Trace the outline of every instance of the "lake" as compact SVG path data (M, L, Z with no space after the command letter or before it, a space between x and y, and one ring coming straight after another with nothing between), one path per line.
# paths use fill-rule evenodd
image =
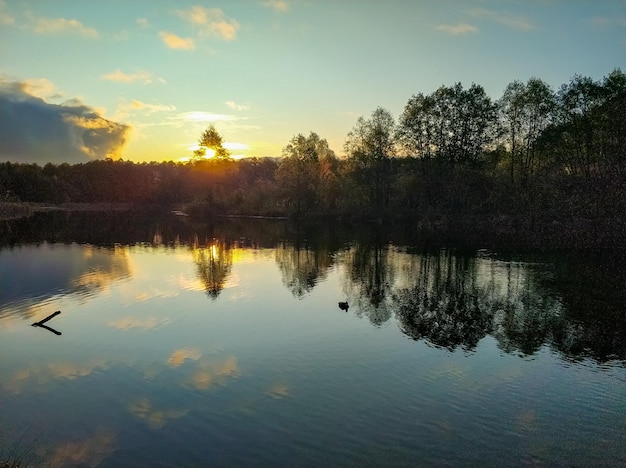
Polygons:
M626 276L624 251L586 251L516 252L488 246L457 246L416 238L410 228L327 226L304 227L277 220L230 219L208 224L184 217L127 213L51 213L0 223L0 459L21 459L30 466L567 466L626 466ZM57 311L62 312L39 326L31 326Z

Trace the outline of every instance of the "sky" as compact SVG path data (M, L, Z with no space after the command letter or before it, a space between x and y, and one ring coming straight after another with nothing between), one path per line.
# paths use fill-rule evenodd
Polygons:
M277 157L295 135L316 132L341 157L346 136L361 115L367 118L380 105L397 119L412 95L419 93L430 94L443 85L479 83L493 99L499 99L510 81L540 77L555 90L577 74L600 80L616 68L626 69L626 0L260 0L105 0L0 0L0 161L47 163L75 163L108 157L136 161L177 161L190 156L203 130L213 123L234 157Z

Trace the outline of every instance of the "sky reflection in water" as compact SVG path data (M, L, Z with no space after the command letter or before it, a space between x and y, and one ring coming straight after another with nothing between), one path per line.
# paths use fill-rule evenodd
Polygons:
M32 464L102 466L173 464L321 465L508 464L626 463L626 408L623 321L611 332L600 319L592 323L575 310L579 299L561 288L559 267L549 263L499 259L484 251L469 257L448 251L418 252L390 243L346 243L344 248L327 250L285 240L268 249L218 239L188 244L97 247L77 243L25 245L0 250L0 449L0 454L25 448ZM57 310L63 313L47 322L63 336L30 325ZM351 304L346 313L336 305L345 299ZM608 313L620 313L619 307L603 304Z

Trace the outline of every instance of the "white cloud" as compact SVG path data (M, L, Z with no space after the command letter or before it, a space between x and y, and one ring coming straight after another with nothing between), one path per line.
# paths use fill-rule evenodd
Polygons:
M175 34L164 31L161 31L159 34L166 46L172 49L192 50L195 49L195 44L192 38L183 38Z
M225 114L212 113L201 111L193 111L179 114L180 118L187 121L204 122L212 122L233 120L234 116Z
M152 104L143 102L139 100L134 99L130 101L124 100L118 105L114 116L112 117L116 120L126 120L131 114L151 115L163 112L172 112L176 110L176 107L172 105L154 103Z
M58 18L36 18L31 16L32 26L35 32L39 34L52 34L71 33L78 34L84 37L89 37L93 38L98 36L98 32L93 28L84 26L80 21L74 19Z
M142 28L147 28L151 25L150 24L147 18L141 17L143 18L138 18L136 21L137 25L141 27Z
M233 19L226 18L222 10L218 8L205 8L201 6L193 6L190 10L178 10L179 16L193 25L199 27L201 34L214 36L229 41L235 39L239 28L238 22Z
M176 107L172 105L154 104L150 104L137 100L132 100L129 105L130 109L139 110L145 111L150 114L157 112L172 111L176 110Z
M41 98L48 98L48 99L61 97L60 93L57 92L55 87L53 83L43 77L38 79L29 79L22 81L23 87L24 92L33 96Z
M229 150L234 151L242 151L247 150L249 149L249 145L243 143L235 142L223 142L223 147Z
M234 110L242 111L251 109L250 108L250 107L251 106L238 104L233 101L226 101L225 104L230 108Z
M436 29L452 35L460 35L477 32L478 30L476 27L464 22L461 22L454 25L444 24L436 26Z
M530 21L526 17L484 9L474 9L470 12L473 17L480 18L486 18L513 29L516 29L522 31L527 31L533 29L534 27Z
M284 12L288 11L290 7L288 2L284 0L268 0L263 2L263 5L276 11L280 12Z
M124 83L130 83L138 81L142 82L145 84L150 84L155 80L149 72L144 71L140 71L133 73L127 74L118 69L113 72L101 76L101 80L102 79L115 82ZM165 80L161 78L156 78L156 82L165 83Z

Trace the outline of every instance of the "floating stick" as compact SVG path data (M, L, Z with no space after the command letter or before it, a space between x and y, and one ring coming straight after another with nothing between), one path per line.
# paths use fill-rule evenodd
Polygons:
M32 326L37 327L43 328L57 335L61 335L62 333L46 325L44 325L45 323L61 313L61 311L57 311L42 320L38 322L33 323Z
M61 311L56 311L50 315L42 320L33 324L33 326L40 326L42 325L53 318L61 313Z

